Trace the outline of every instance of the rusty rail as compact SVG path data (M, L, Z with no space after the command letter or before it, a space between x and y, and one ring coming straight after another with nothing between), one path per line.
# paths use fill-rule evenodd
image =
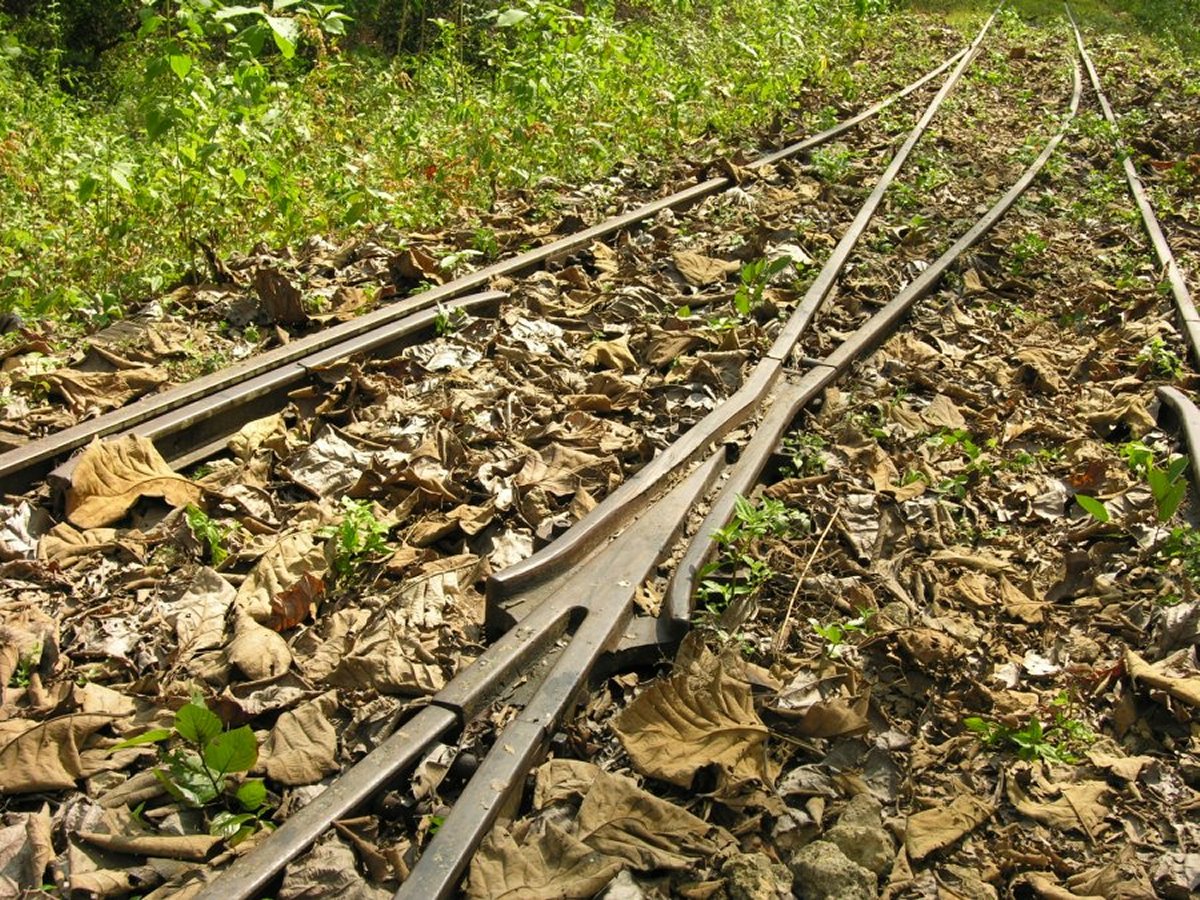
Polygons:
M725 466L724 452L712 446L736 425L760 414L792 348L778 341L741 388L721 409L701 421L546 550L495 576L488 583L488 624L508 627L478 659L429 700L430 705L282 825L277 832L206 886L198 896L212 900L250 897L267 888L278 872L326 829L392 781L438 738L475 717L520 679L539 684L531 698L498 738L396 896L424 900L452 895L472 853L508 804L518 798L523 780L603 656L633 638L634 595L680 530L688 512L710 491ZM895 174L944 99L974 57L993 22L994 14L984 25L917 124L814 285L783 330L794 344L824 299Z

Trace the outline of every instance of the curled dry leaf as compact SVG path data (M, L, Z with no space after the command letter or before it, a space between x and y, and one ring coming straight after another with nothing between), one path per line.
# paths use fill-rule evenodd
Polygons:
M0 827L0 895L16 897L37 891L44 882L44 875L46 868L55 855L52 844L51 821L47 805L38 812L25 814L11 813L6 816L7 825Z
M910 860L920 860L938 850L948 847L990 818L995 812L995 806L970 795L963 794L956 797L948 805L935 807L908 817L905 835L905 847Z
M173 506L180 507L201 501L203 488L174 472L146 437L128 435L111 441L95 440L82 454L75 467L66 500L67 517L77 526L87 529L105 526L120 520L141 497L161 497Z
M277 633L290 629L301 623L311 615L315 615L317 604L325 589L325 581L311 572L305 574L291 587L272 596L271 601L271 612L266 625Z
M206 860L216 846L222 842L223 838L211 835L136 835L110 834L82 831L77 834L81 839L100 848L117 853L199 862Z
M283 673L290 667L292 659L287 643L279 634L258 623L245 611L238 609L235 613L234 636L225 650L228 661L252 681L274 677Z
M319 582L327 567L324 542L318 540L309 532L296 532L284 536L266 551L238 589L236 600L237 607L247 612L258 622L265 623L272 621L274 598L290 589L307 576L312 574Z
M1133 680L1151 688L1161 691L1194 707L1200 707L1200 675L1182 676L1175 676L1165 673L1163 664L1151 665L1133 650L1127 649L1125 658L1126 670Z

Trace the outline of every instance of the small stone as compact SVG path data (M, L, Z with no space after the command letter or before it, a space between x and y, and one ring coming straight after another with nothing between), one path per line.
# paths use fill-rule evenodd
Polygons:
M828 831L822 839L837 845L849 859L878 875L884 875L891 870L896 854L891 838L883 829L881 824L871 827L861 825L840 823Z
M858 825L873 828L879 828L882 824L882 804L872 795L864 792L856 795L849 801L842 811L836 824L843 825Z
M795 854L790 861L790 867L795 878L794 885L796 896L804 900L875 900L878 896L876 875L849 859L836 845L824 840L819 840L808 845Z
M1101 656L1102 648L1098 642L1082 634L1073 634L1070 639L1068 651L1072 660L1081 663L1089 664L1094 662Z
M764 853L738 853L726 861L720 872L726 881L725 888L729 900L773 900L792 897L792 876L787 867L774 862Z

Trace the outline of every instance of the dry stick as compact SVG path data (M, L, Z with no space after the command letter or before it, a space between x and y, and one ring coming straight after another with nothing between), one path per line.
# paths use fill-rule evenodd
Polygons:
M795 604L804 579L816 556L820 551L827 536L839 514L839 510L835 509L828 522L824 528L798 577L787 607L784 619L777 635L773 655L778 656L781 652L788 635Z

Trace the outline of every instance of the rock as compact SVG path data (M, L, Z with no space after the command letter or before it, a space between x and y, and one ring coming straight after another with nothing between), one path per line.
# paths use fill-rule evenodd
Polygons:
M819 840L804 847L791 858L789 866L795 878L794 887L796 896L804 900L874 900L878 897L876 875L849 859L836 845L824 840Z
M600 896L600 900L645 900L646 894L636 882L628 870L622 870L609 884Z
M721 870L721 874L726 880L725 889L729 900L773 900L792 897L792 876L787 867L774 862L765 853L738 853L726 861Z
M895 859L896 853L891 837L885 832L881 824L870 826L840 822L836 826L828 831L821 839L837 845L849 859L879 876L890 872Z
M858 825L870 828L880 828L882 824L882 805L875 797L868 793L860 793L852 798L843 809L837 821L838 825Z

